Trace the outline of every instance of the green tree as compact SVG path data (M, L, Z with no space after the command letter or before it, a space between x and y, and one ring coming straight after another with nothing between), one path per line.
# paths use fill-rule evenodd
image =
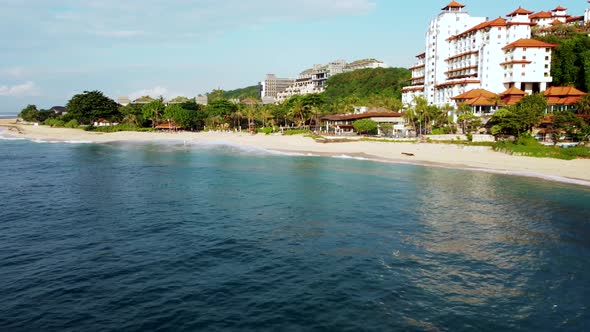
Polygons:
M590 115L590 95L588 94L587 94L577 103L576 108L578 114L589 115Z
M28 105L28 106L21 110L21 111L18 116L20 118L24 120L24 121L31 122L38 121L38 115L39 111L36 106L37 105Z
M179 104L172 104L165 107L164 113L164 118L168 121L172 121L180 128L189 129L193 128L194 124L195 117L195 113L189 110L185 109Z
M89 124L98 119L103 118L110 120L120 115L117 103L113 100L107 97L102 92L94 90L96 91L85 91L72 97L68 102L66 106L68 111L67 116L63 119L68 121L73 119L77 120L80 124Z
M576 140L582 140L584 123L582 119L576 116L573 112L569 111L560 111L553 114L553 127L555 130L554 137L558 138L562 132ZM558 139L554 139L554 142L557 143Z
M361 120L354 121L352 125L358 133L364 134L367 133L372 133L376 132L378 128L378 124L374 121L370 119L359 119Z
M515 111L515 115L519 125L517 132L518 135L523 132L530 132L534 126L540 122L544 116L547 110L547 102L544 96L540 94L534 94L526 96L516 104Z
M165 108L162 98L159 99L144 105L142 108L142 114L144 118L150 120L154 129L158 123L163 113Z
M143 112L142 105L136 104L129 104L119 108L119 111L123 117L122 122L128 124L135 126L142 126L144 122Z
M357 70L332 76L328 79L325 94L327 99L331 101L352 96L362 99L374 96L380 96L380 97L401 99L401 89L409 84L408 80L411 76L411 72L407 69L403 68L377 68L375 69L365 69ZM377 101L378 98L373 100Z
M458 121L461 125L464 134L469 135L473 133L478 129L481 127L482 123L481 118L469 112L470 113L464 113L459 115L458 117Z
M380 129L381 129L382 135L389 136L393 134L393 124L391 123L383 123L379 125Z

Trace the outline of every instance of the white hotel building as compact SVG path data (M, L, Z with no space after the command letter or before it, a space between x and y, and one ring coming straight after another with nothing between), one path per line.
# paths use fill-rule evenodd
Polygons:
M545 91L551 81L551 58L553 45L531 39L531 27L537 24L529 17L534 12L519 8L506 16L490 20L485 17L473 17L463 10L465 6L452 0L430 24L426 36L426 47L425 52L417 56L417 64L411 68L412 72L411 85L403 89L402 101L407 104L412 104L414 96L421 96L427 99L428 103L441 106L446 103L454 104L453 97L474 89L483 89L499 94L513 87L520 89L528 93ZM554 12L560 16L566 15L564 10Z

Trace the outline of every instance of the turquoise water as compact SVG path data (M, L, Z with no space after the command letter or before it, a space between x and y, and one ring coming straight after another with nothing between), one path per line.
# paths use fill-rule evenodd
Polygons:
M144 331L148 330L345 331L584 331L589 326L590 282L590 189L531 178L409 165L392 165L357 160L279 155L256 149L242 149L228 145L76 144L39 144L26 141L0 141L0 331Z

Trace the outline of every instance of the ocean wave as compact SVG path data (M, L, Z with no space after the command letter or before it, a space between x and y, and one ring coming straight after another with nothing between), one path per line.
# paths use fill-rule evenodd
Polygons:
M76 140L52 140L34 139L29 140L34 143L43 144L90 144L94 143L92 141Z
M2 132L0 130L0 140L14 141L21 140L25 140L25 138L18 137L6 136L2 136Z
M332 156L332 158L343 159L359 160L366 161L373 160L368 158L363 157L359 157L347 155L338 155L336 156Z

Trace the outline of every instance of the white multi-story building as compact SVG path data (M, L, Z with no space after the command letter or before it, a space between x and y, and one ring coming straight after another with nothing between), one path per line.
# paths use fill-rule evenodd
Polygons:
M499 94L513 86L529 93L544 91L552 79L550 75L551 65L551 52L554 45L531 39L531 28L534 24L528 16L534 13L519 7L505 18L500 17L492 20L482 17L473 17L463 10L465 6L452 0L430 24L426 36L426 51L417 56L418 61L412 69L411 85L403 89L403 103L412 104L415 95L423 97L431 104L441 106L447 103L453 104L453 97L474 89L484 89Z

